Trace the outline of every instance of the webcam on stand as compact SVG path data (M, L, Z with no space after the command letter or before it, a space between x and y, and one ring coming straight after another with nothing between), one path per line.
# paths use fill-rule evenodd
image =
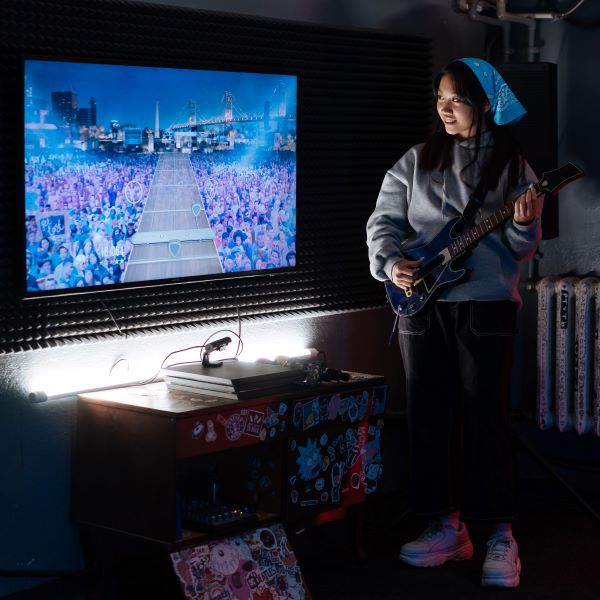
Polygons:
M231 337L223 337L205 345L202 358L202 365L205 367L218 367L222 366L223 362L221 361L210 361L210 353L214 351L219 351L224 349L231 341Z

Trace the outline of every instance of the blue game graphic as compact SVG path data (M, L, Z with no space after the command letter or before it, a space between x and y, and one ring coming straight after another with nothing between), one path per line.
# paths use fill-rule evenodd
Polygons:
M147 282L185 281L216 275L295 267L296 263L296 133L297 78L293 75L171 68L43 60L24 60L24 203L27 294L32 296L136 284Z

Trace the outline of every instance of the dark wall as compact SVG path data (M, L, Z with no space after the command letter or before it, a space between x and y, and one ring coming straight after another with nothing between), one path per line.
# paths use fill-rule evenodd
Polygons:
M38 389L72 391L114 383L114 364L130 364L126 382L144 380L135 367L150 376L169 352L198 344L213 330L234 324L239 306L246 343L297 338L326 352L330 367L389 375L392 408L401 402L398 350L386 347L393 314L385 306L383 290L369 275L364 229L385 172L411 144L421 141L429 125L430 42L423 39L361 29L341 29L129 2L10 0L0 3L0 207L5 218L0 220L0 512L0 595L43 581L1 576L3 572L29 574L82 567L77 535L69 515L70 447L76 401L73 396L32 406L22 392ZM120 335L99 298L39 300L24 303L14 290L21 266L17 247L23 222L21 211L22 169L18 147L21 134L19 60L22 53L110 61L148 62L170 66L279 70L299 74L301 118L298 139L298 237L300 269L278 277L203 283L134 292L113 292L101 296L125 335Z
M428 129L430 114L430 46L428 40L361 30L341 29L122 1L8 0L0 8L0 58L1 62L0 111L5 116L0 127L0 207L5 217L0 222L0 307L12 314L10 322L0 322L0 352L14 352L114 337L117 333L142 334L163 329L210 325L240 315L243 319L268 313L282 317L314 312L362 309L384 304L382 290L368 273L364 248L364 226L384 172L406 148L422 139ZM19 263L24 264L20 249L22 179L19 154L21 78L18 65L22 54L170 66L296 73L299 85L298 158L298 267L291 273L106 294L64 299L21 301L18 292Z

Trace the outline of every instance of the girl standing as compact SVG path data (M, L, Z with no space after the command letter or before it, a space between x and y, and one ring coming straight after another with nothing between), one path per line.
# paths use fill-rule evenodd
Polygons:
M537 179L521 155L509 127L526 112L494 67L481 59L465 58L451 62L433 81L439 119L437 131L424 143L413 147L387 172L374 211L366 224L371 273L377 280L390 281L407 293L417 279L421 262L405 257L403 250L428 244L449 221L466 212L476 215L475 222L490 216L510 200L516 200L514 216L475 245L464 265L472 274L468 280L442 289L434 302L413 317L399 319L399 342L406 379L410 456L410 502L413 512L430 517L430 524L417 539L402 546L399 559L414 566L436 566L448 560L463 560L472 557L473 548L464 519L487 521L491 529L481 583L486 586L515 587L520 583L521 565L511 523L514 515L511 445L509 423L510 385L517 311L522 302L518 290L519 264L533 256L541 238L540 218L542 203L530 186Z

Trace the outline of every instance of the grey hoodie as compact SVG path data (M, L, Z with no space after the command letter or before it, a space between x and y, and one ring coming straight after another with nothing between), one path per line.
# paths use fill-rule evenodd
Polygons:
M452 166L444 171L424 171L418 167L417 160L422 144L412 147L386 174L374 210L367 223L367 240L371 273L378 281L390 280L393 265L403 257L402 250L426 245L452 219L462 214L473 190L466 186L460 178L461 171L470 161L474 152L475 139L454 142ZM528 226L517 225L512 218L482 239L463 263L465 267L474 269L472 277L465 281L444 288L438 298L443 301L494 300L506 299L521 303L518 287L520 274L518 264L533 255L541 238L540 217ZM495 189L488 192L475 218L476 222L496 212L507 200L515 198L538 180L527 163L524 180L514 189L508 190L508 167L504 170ZM481 134L479 164L484 164L492 151L493 138L491 132ZM473 166L463 175L475 189L479 176L479 166Z

